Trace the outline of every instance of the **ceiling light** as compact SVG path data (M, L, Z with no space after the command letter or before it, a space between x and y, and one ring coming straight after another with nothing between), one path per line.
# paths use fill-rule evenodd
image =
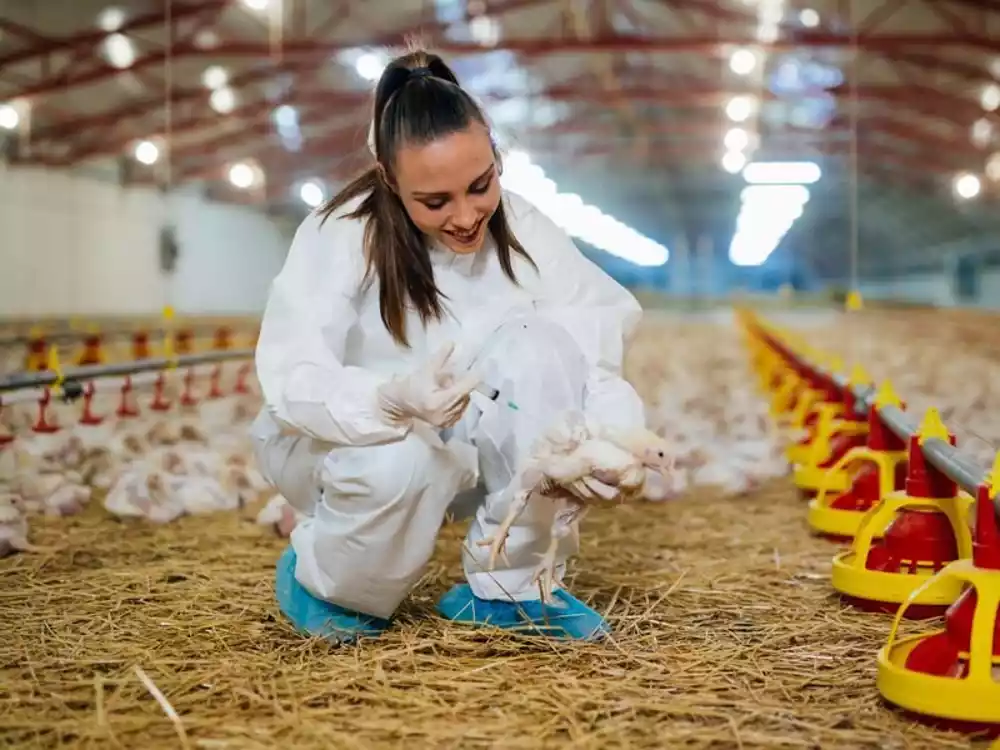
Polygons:
M235 104L235 94L233 90L229 88L220 88L213 91L210 97L210 103L213 109L222 114L227 114L233 111Z
M386 59L381 55L373 53L365 53L359 57L355 64L355 68L359 76L366 80L373 81L378 81L387 64Z
M799 15L800 23L804 26L810 28L814 28L818 26L820 22L820 17L817 11L808 8L802 10Z
M312 208L318 207L324 200L325 196L325 192L319 182L315 180L311 180L304 183L300 189L299 194L302 201Z
M730 69L735 73L739 75L747 75L754 70L757 62L756 55L752 51L745 49L739 49L731 55L729 63Z
M115 33L108 36L104 39L104 51L109 63L114 67L121 69L129 68L135 61L135 50L131 41L121 33Z
M9 104L4 104L0 106L0 128L8 130L13 130L17 128L20 122L20 116L16 108Z
M117 32L125 22L125 15L123 9L116 7L107 7L98 15L97 22L98 27L107 32Z
M734 96L727 104L725 110L727 117L734 122L743 122L751 116L755 107L755 103L753 97L740 95L742 96Z
M964 173L955 178L953 186L955 192L958 197L962 199L972 199L979 195L981 188L981 182L978 177L970 173Z
M145 140L137 143L134 149L134 155L137 161L146 165L152 165L159 159L159 148L152 142Z
M748 132L742 128L732 128L726 134L723 142L726 149L730 151L741 151L749 145L750 138Z
M227 85L229 78L227 70L221 66L215 65L207 68L203 73L202 78L202 82L205 87L213 90L222 88Z
M728 151L723 157L721 162L723 169L731 174L735 174L741 171L746 164L746 157L739 151Z
M255 178L254 170L248 165L244 163L238 163L231 166L228 173L228 178L232 185L241 189L246 189L250 187L254 184Z
M985 86L982 90L980 97L982 107L987 111L994 111L1000 108L1000 84L992 83Z

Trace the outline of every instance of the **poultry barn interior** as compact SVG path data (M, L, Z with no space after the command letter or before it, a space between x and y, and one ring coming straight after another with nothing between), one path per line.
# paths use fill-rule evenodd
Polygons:
M1000 290L1000 114L1000 2L993 0L0 0L0 686L0 744L11 747L230 748L985 748L1000 732L1000 483L996 323ZM347 646L301 635L275 601L275 564L302 518L257 467L248 430L263 403L253 359L266 300L300 223L373 160L368 144L374 86L388 62L415 40L442 56L487 113L503 167L500 184L537 205L601 268L638 298L645 314L625 353L624 373L644 402L647 425L670 444L674 468L659 495L588 512L564 584L610 623L611 637L591 644L458 625L439 616L434 602L462 577L462 544L472 509L456 503L439 534L432 559L385 634Z

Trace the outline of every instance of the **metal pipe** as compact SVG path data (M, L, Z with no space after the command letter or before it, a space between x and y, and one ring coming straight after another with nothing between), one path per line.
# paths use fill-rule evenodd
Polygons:
M927 438L920 447L929 463L958 484L961 489L975 497L979 488L988 479L988 473L962 456L958 448L939 438ZM851 387L855 400L855 415L863 418L874 403L877 391L874 387L851 386L848 378L838 374L833 374L795 355L797 360L819 376L829 378L839 387L845 390ZM895 406L887 406L879 408L879 417L889 430L906 443L919 430L919 426L907 412ZM1000 524L1000 493L993 498L994 509Z
M141 333L146 333L152 340L157 337L161 339L169 332L162 328L151 329L135 328L112 328L107 330L103 329L93 333L74 331L60 331L49 333L42 333L36 337L23 334L17 334L0 337L0 347L26 345L36 340L41 339L49 343L81 340L93 336L99 336L104 340L131 337ZM233 326L206 324L196 324L194 325L179 325L172 331L175 335L180 332L191 332L195 337L207 334L214 334L221 328L228 328L235 333L238 329Z
M95 365L70 368L63 371L63 383L74 383L87 380L167 370L172 367L181 368L197 365L239 360L251 360L254 355L254 349L240 349L179 356L171 360L160 357L133 362L105 365ZM51 386L57 382L57 374L51 370L42 372L18 373L0 378L0 393L24 389Z

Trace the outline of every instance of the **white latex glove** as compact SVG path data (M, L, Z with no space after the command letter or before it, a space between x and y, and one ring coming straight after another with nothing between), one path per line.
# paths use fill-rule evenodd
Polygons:
M592 475L585 476L569 485L566 489L577 499L588 503L601 502L615 502L620 500L622 494L621 490L615 483L615 478L596 472Z
M466 373L460 376L453 370L449 361L454 350L454 343L449 343L443 347L425 364L410 375L395 378L379 388L379 400L383 415L387 422L394 425L411 423L415 420L420 420L440 429L451 427L458 421L469 404L471 391L480 383L480 377L473 373Z

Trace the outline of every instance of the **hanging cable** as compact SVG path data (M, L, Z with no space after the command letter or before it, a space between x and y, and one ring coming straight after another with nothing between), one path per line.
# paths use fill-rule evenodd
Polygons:
M164 165L165 185L168 193L172 184L172 104L173 82L173 58L174 34L172 9L172 0L165 0L166 38L164 69L165 103L164 143L165 159Z
M851 0L848 6L850 15L849 21L851 45L851 55L850 124L850 205L849 210L850 222L849 289L849 295L860 295L858 259L859 251L859 219L858 215L859 197L858 183L859 179L858 139L859 119L859 52L857 28L855 12L855 1Z

